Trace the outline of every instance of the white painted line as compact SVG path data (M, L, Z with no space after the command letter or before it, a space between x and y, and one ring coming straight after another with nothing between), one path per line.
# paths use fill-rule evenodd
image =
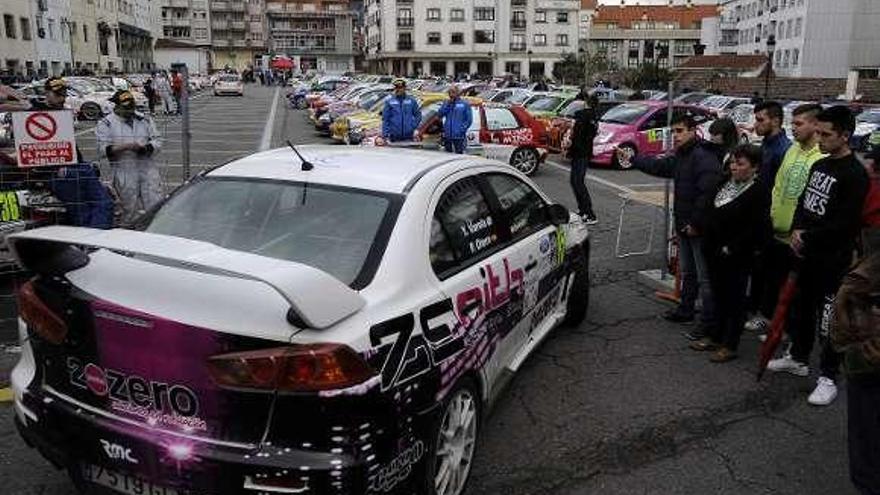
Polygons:
M627 195L634 194L634 190L626 186L621 185L595 175L587 173L586 178L592 181ZM568 173L570 172L570 167L565 167L555 162L547 161L546 163L550 166Z
M268 150L271 146L271 142L278 102L278 97L280 93L280 88L276 88L273 95L273 102L265 126L260 144L259 151L263 151Z

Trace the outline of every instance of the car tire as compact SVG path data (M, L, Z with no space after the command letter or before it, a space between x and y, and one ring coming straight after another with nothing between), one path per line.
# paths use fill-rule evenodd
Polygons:
M103 114L101 107L97 104L90 102L88 102L83 104L80 110L81 115L85 120L94 121L99 119Z
M450 392L442 403L440 410L429 431L429 444L426 450L424 470L424 487L422 491L423 495L461 495L465 490L475 456L480 425L481 400L477 385L471 378L463 378ZM442 471L445 462L459 465L456 472L448 468ZM461 423L462 414L467 414L467 424ZM457 478L451 478L457 472Z
M537 171L540 160L538 152L533 148L522 147L517 149L511 154L510 165L527 176L531 176Z
M563 324L570 327L576 327L583 322L587 314L590 296L589 273L589 255L587 250L580 246L576 251L583 259L578 261L574 273L574 279L571 287L569 291L566 303L566 312Z
M623 170L630 170L633 166L633 158L637 157L637 152L636 148L631 144L627 143L618 147L618 150L622 150L626 152L626 153L629 158L627 160L621 161L617 152L614 153L613 158L613 163L614 167Z

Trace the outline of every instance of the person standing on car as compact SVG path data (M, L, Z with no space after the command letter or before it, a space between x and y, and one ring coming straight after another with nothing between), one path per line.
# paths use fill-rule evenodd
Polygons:
M756 283L764 283L763 287L753 289L759 297L754 317L745 326L746 330L765 334L775 310L779 294L786 279L794 264L794 256L790 247L790 239L794 214L805 187L812 165L825 156L820 150L816 133L818 125L817 117L823 108L817 104L805 104L796 108L793 113L792 130L796 142L788 150L776 175L775 183L772 187L770 216L773 228L773 237L765 246L761 253L758 262L762 275L756 279Z
M836 106L822 111L817 117L820 150L828 155L814 163L794 215L790 246L797 258L798 290L789 319L792 344L789 353L768 363L768 370L803 376L809 376L808 362L811 355L818 325L821 345L820 374L816 387L807 400L811 405L822 406L831 404L837 396L836 380L841 357L830 344L829 333L836 293L852 261L862 223L862 212L869 185L866 171L849 147L848 142L855 129L855 119L848 107Z
M418 101L406 93L406 81L402 79L396 79L393 84L395 93L386 99L382 113L382 137L389 142L412 141L414 134L421 122L421 113Z
M703 238L706 216L717 186L722 176L720 160L714 150L708 148L697 135L697 124L692 114L680 113L673 117L672 127L674 151L672 155L657 158L646 156L637 157L634 161L634 167L651 175L673 179L675 228L679 238L679 254L682 285L680 302L678 307L664 314L664 318L671 322L686 323L694 320L696 302L698 294L702 302L701 323L698 328L684 335L690 340L698 340L708 335L716 324L713 300L707 264L703 249Z
M588 167L593 157L593 144L598 128L595 110L585 92L579 93L585 104L584 108L576 112L574 116L575 121L567 154L571 161L570 182L578 207L579 214L585 223L592 225L599 223L593 207L592 200L585 182L585 178Z
M463 154L467 146L467 133L473 121L472 111L469 103L460 97L460 88L456 85L452 85L448 91L449 98L440 108L438 112L439 118L443 119L443 134L445 150L450 153Z
M58 167L40 167L24 170L22 178L25 183L44 182L55 197L63 203L65 208L65 224L106 229L112 228L113 218L113 200L100 181L98 171L91 163L86 163L78 145L76 149L77 164ZM45 102L33 102L29 111L64 111L68 87L62 78L51 77L44 82Z
M771 235L769 192L757 182L756 174L762 160L762 151L755 145L740 145L733 150L729 170L729 179L719 184L706 216L705 242L704 246L718 321L713 333L697 342L693 342L690 347L697 351L715 351L710 360L715 363L724 363L736 358L746 314L746 296L748 280L748 271L753 262L754 253L761 248Z
M153 157L159 152L161 144L156 128L149 117L136 113L134 96L128 91L117 91L110 100L115 104L114 113L107 116L99 122L95 129L99 156L106 158L110 162L112 173L113 185L121 201L123 224L130 225L137 217L141 211L149 210L163 198L160 173Z

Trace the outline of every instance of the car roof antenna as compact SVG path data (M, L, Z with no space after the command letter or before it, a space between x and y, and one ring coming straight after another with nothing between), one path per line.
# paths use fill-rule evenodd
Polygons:
M314 164L304 158L291 142L290 140L286 140L288 145L299 158L301 161L302 171L310 171L314 168Z

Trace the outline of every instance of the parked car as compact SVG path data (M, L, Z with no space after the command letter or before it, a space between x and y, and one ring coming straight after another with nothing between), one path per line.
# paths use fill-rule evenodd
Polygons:
M667 126L668 105L664 102L656 101L641 101L621 104L611 109L601 118L597 135L594 141L594 163L603 166L611 166L622 169L632 168L632 158L638 155L658 155L665 151L664 146L669 130ZM673 107L673 112L684 112L692 114L699 124L704 125L712 120L711 114L706 110L696 106L677 104ZM624 151L622 159L617 152L618 148Z
M674 102L682 104L691 105L698 105L704 100L710 97L717 96L711 93L699 92L683 93L674 99Z
M571 134L575 122L574 118L576 113L585 108L586 104L583 100L573 100L558 116L553 118L549 121L547 126L548 142L548 149L553 153L565 153L571 144ZM621 101L609 100L600 100L596 109L596 117L600 118L609 110L621 104Z
M752 99L739 97L723 96L712 96L702 100L699 104L699 106L708 110L719 118L728 117L734 108L740 105L750 103Z
M880 130L880 109L868 109L860 113L856 118L856 129L850 141L851 148L857 151L866 151L869 146L869 142L871 135Z
M736 125L741 144L756 144L760 143L761 139L755 132L754 125L755 125L754 104L748 103L738 105L732 109L729 116Z
M391 87L380 87L368 90L358 96L352 101L345 100L333 103L324 108L324 112L318 117L315 126L317 131L328 136L332 135L332 125L337 119L362 111L369 110L386 99L391 92Z
M422 151L303 146L298 149L310 166L288 148L264 152L215 168L178 190L134 231L48 227L11 236L12 251L35 276L19 288L21 355L11 377L13 419L25 443L68 472L86 494L109 490L148 494L335 493L343 495L428 493L462 495L489 411L506 381L559 325L581 323L588 306L590 237L585 223L505 163Z
M231 74L222 74L213 86L213 92L214 96L231 95L244 96L244 83L239 75Z
M573 101L576 95L573 93L547 93L532 99L525 104L525 108L536 118L548 120L558 115L567 105Z
M344 143L353 145L358 144L376 137L380 137L382 132L382 117L381 113L384 105L379 105L375 112L353 115L343 122L334 133L335 138L336 132L340 133ZM441 93L420 93L414 95L419 103L422 115L422 121L425 121L426 113L430 111L429 106L434 103L447 100L448 95ZM465 100L472 102L477 102L482 101L477 98L465 98Z

